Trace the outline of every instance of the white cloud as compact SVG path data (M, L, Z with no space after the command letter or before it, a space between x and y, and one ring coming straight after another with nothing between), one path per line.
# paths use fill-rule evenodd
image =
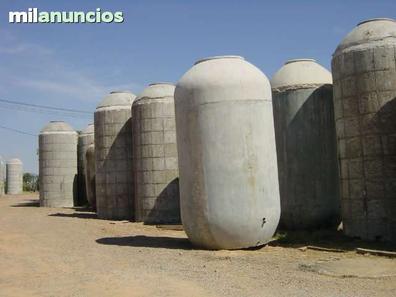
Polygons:
M21 44L17 44L8 46L0 46L0 54L7 54L14 55L27 53L31 54L48 55L54 53L50 49L42 47L38 45L26 43L19 43Z
M58 75L62 76L63 80L41 79L18 78L14 78L10 81L17 86L36 90L44 92L60 94L72 96L72 98L79 99L86 101L97 101L102 97L111 91L118 90L140 90L141 86L136 83L129 83L114 85L102 85L95 81L79 73L73 72L58 72Z
M49 55L54 52L50 49L37 44L18 41L17 37L9 31L0 28L0 38L2 41L3 45L0 45L0 54L7 54L12 55L25 54L27 53L35 55Z
M0 54L13 55L16 57L8 60L15 64L8 68L4 67L0 67L0 90L4 90L11 85L21 88L25 88L55 95L67 96L85 101L97 101L107 93L112 90L128 89L133 90L139 90L143 87L137 83L122 83L114 85L109 85L101 83L91 75L75 69L70 69L70 65L63 64L55 52L51 49L38 44L19 42L15 36L4 30L0 30L0 38L3 36L6 41L6 46L0 46ZM14 65L23 71L14 70ZM24 59L29 62L23 65Z
M66 82L62 82L54 80L40 79L28 79L24 78L22 79L18 78L13 80L15 84L21 87L29 88L45 92L55 93L59 93L69 95L82 99L88 95L89 97L93 96L97 96L103 92L103 88L90 82L81 80L70 81Z
M131 82L129 83L119 84L105 87L105 89L107 92L119 90L127 90L132 92L136 94L135 95L142 90L143 90L144 86L141 84L133 82Z

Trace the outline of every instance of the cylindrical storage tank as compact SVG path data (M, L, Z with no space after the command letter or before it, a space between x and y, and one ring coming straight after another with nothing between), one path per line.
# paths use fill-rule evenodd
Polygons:
M279 222L280 208L278 177L271 93L271 88L267 77L256 67L237 56L221 56L200 60L183 76L177 84L175 92L175 107L180 186L180 197L182 224L192 244L211 249L234 249L251 247L267 243L273 235Z
M87 204L87 195L85 181L85 162L84 160L86 151L89 145L94 144L94 124L89 124L83 131L79 133L78 138L78 149L77 147L78 155L78 190L77 205L82 206Z
M41 130L39 137L39 170L40 192L40 206L45 207L70 207L74 206L75 197L77 193L77 132L68 124L62 121L52 121Z
M271 81L278 163L281 206L281 215L280 224L282 228L299 230L326 227L336 223L339 218L339 179L333 101L332 80L331 73L312 59L294 59L286 62L273 77Z
M341 197L343 228L346 235L372 240L396 241L396 120L396 21L391 19L372 19L361 23L345 37L333 54L332 67L334 86L334 103L340 165Z
M104 219L133 219L134 215L134 195L133 178L132 157L131 110L132 103L136 96L127 91L117 91L111 93L105 97L97 107L94 115L95 135L96 185L96 205L98 217Z
M5 193L5 164L3 159L0 155L0 196L3 196Z
M179 188L178 181L177 147L175 126L174 95L175 85L164 83L155 83L146 88L136 99L132 106L132 124L133 148L134 160L133 158L135 189L135 217L136 221L142 221L147 224L159 224L164 223L171 224L180 222Z
M84 158L84 168L85 172L84 172L87 200L90 206L94 209L96 209L96 199L95 170L95 148L94 144L92 144L87 147Z
M7 190L7 194L21 194L23 191L23 166L22 162L18 159L14 158L7 161L6 166L6 174Z

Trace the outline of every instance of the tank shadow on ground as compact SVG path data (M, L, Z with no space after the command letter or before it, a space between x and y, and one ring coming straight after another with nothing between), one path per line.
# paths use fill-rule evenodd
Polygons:
M116 237L108 237L97 239L96 242L100 244L109 245L125 246L136 247L163 248L170 249L177 249L192 250L193 248L192 244L185 238L163 237L155 237L151 236L137 235L138 236Z
M278 231L273 240L267 245L274 246L296 248L300 248L308 246L314 246L322 248L333 249L347 252L356 250L356 248L362 248L375 249L389 251L396 251L396 247L387 242L371 241L365 241L358 238L351 238L344 235L340 232L333 230L317 230L315 231Z
M10 206L12 207L40 207L40 203L39 200L33 199L29 200L28 200L24 202L13 205Z
M89 206L77 206L75 207L70 207L69 209L79 212L87 212L91 213L96 211L91 207Z
M70 214L62 213L52 213L54 214L49 214L49 216L60 217L74 218L87 219L98 219L97 214L95 213L74 213Z

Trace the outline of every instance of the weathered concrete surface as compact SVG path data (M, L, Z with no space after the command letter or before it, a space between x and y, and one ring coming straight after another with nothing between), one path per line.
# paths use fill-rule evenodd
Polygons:
M94 143L94 124L89 124L84 130L79 133L78 138L78 145L77 149L78 157L78 192L77 201L76 205L81 206L88 204L87 195L85 181L86 180L85 175L85 156L88 146Z
M279 175L281 206L281 215L280 224L282 228L300 230L318 228L338 223L340 214L339 179L333 102L332 81L330 72L311 59L288 60L278 71L271 80L271 85L273 93L273 104Z
M260 70L240 57L214 57L197 62L177 83L175 94L176 125L179 162L182 223L190 240L196 245L212 249L233 249L250 247L265 244L274 233L279 221L280 211L278 176L271 95L271 89L268 79Z
M39 135L39 165L40 187L40 206L47 207L70 207L74 206L75 197L77 193L77 134L69 124L61 121L53 121L46 125L41 131Z
M4 160L0 155L0 196L6 195L5 194L5 181L6 169L6 165Z
M326 84L332 84L332 77L330 72L324 67L317 63L315 59L305 58L299 59L293 59L286 61L284 65L275 73L271 80L271 87L273 91L280 92L288 90L296 89L311 88L316 88L321 85Z
M132 158L131 110L132 102L136 96L129 92L125 91L117 91L109 94L101 101L97 107L94 115L95 135L96 183L96 205L98 216L104 219L133 219L134 215L134 196L133 175Z
M135 217L136 221L142 221L148 224L162 224L179 223L180 219L179 186L176 135L175 126L174 93L175 86L170 84L162 83L157 83L149 86L137 97L132 106L132 130L134 159L133 160L135 187Z
M68 209L55 209L32 207L37 202L37 197L27 196L8 196L0 198L0 296L14 297L27 296L41 297L100 296L176 297L183 296L216 297L221 296L236 297L247 296L276 297L331 297L335 296L350 297L393 297L396 290L396 277L372 279L340 278L299 270L300 264L316 263L320 260L329 262L337 259L350 259L355 263L362 259L379 259L350 253L342 254L312 251L301 252L297 249L267 246L258 250L216 251L193 250L184 233L179 231L169 231L139 224L95 219L95 213L79 212ZM378 265L372 265L366 270L377 269Z
M96 185L95 178L96 180L95 159L95 148L94 144L90 144L86 150L84 160L84 167L85 173L84 175L85 179L85 183L87 198L87 200L89 204L92 208L96 210Z
M332 68L334 83L334 103L340 165L342 215L345 234L366 239L372 239L396 241L396 100L396 23L392 20L376 20L360 24L348 34L335 51L332 61Z
M22 162L18 159L14 158L7 161L6 166L6 172L7 190L7 194L21 194L23 191L23 166Z

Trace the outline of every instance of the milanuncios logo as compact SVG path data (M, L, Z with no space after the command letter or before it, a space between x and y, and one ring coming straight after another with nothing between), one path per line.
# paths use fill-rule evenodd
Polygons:
M30 8L26 11L9 11L9 23L54 23L121 23L124 21L123 12L119 11L114 12L108 11L102 11L101 8L98 8L94 11L89 11L85 12L81 11L40 11L36 8Z

